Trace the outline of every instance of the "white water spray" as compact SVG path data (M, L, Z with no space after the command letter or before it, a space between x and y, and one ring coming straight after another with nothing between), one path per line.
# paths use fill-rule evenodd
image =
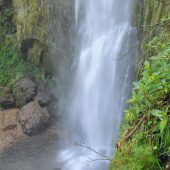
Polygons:
M79 50L78 48L79 54L76 60L76 70L75 77L69 100L69 106L68 113L69 117L68 124L70 130L70 134L73 143L85 142L90 147L106 155L111 156L114 151L114 143L118 137L119 130L123 115L123 111L126 105L126 101L130 94L132 81L134 80L135 68L136 34L136 30L131 27L131 18L133 10L133 0L76 0L76 23L79 27L80 41ZM85 160L89 158L100 159L100 156L83 148L74 147L63 152L61 156L65 157L66 163L63 170L104 170L108 168L105 164L101 164L96 161L93 163L89 163Z

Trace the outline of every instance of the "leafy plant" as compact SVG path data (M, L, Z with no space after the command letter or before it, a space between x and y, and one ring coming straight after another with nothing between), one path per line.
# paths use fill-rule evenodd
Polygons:
M147 117L146 118L142 125L138 127L137 131L133 134L129 140L124 142L118 150L116 155L111 164L111 170L147 170L145 169L151 170L164 169L166 165L168 166L169 153L170 145L170 37L170 32L162 32L158 35L145 44L146 58L145 62L143 66L139 81L135 82L132 97L128 102L130 103L130 108L126 112L125 119L122 128L122 133L120 141L125 138L125 136L134 129L143 116Z

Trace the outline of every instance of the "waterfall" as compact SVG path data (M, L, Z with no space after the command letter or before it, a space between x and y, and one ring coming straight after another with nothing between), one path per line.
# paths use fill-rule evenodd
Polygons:
M126 105L126 101L131 92L132 82L134 79L136 58L136 32L135 28L131 27L134 0L76 0L75 5L76 24L78 28L77 53L77 57L75 57L75 70L72 87L70 87L70 95L68 98L68 103L69 107L68 111L68 124L69 134L74 147L71 147L62 152L61 157L65 158L64 170L106 170L108 165L107 161L96 161L89 163L86 159L102 159L101 157L88 149L74 145L75 142L85 144L99 152L110 157L114 152L114 144L118 138L119 130Z

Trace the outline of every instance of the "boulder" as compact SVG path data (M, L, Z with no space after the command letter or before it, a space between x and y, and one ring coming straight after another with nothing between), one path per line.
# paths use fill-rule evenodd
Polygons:
M20 80L16 83L16 90L15 88L14 93L16 101L16 105L21 107L22 106L26 104L26 103L31 101L33 99L37 92L36 88L36 84L31 80L28 78L24 78Z
M23 107L21 109L18 116L19 120L19 124L20 124L22 129L25 134L30 135L34 135L44 130L49 124L49 119L50 117L46 108L41 108L38 102L34 101L34 102L29 103Z
M17 83L17 85L18 87L24 89L22 90L28 89L32 89L30 88L34 89L36 86L34 82L28 78L22 78L24 79L20 79Z
M10 89L6 87L0 87L0 106L6 108L7 108L11 107L15 105L15 101Z

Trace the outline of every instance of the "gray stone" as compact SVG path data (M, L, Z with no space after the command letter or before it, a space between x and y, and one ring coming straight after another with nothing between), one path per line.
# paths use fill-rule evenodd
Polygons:
M37 92L36 88L36 84L31 80L28 78L24 78L20 80L16 83L16 88L14 94L16 101L16 105L21 107L22 106L26 104L26 103L31 101L33 99Z
M17 83L17 86L20 88L24 90L26 89L35 88L36 86L36 85L33 81L28 78L22 78L24 79L20 79Z
M21 109L18 116L20 125L21 125L23 132L28 135L34 135L41 132L42 131L49 125L49 119L50 117L46 108L41 108L38 102L33 102L29 103L23 107Z

